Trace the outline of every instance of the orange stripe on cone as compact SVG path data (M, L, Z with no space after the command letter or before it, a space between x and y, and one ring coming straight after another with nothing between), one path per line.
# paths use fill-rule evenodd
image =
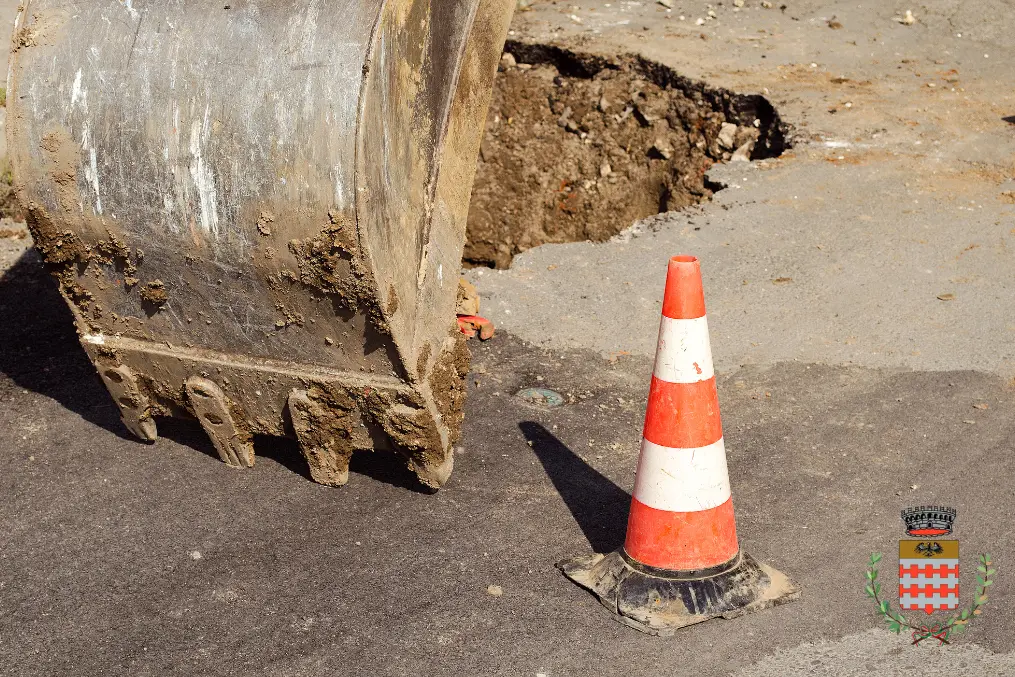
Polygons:
M732 501L729 497L729 482L725 461L715 376L699 381L673 383L654 376L651 383L643 437L650 445L644 445L633 497L624 549L631 558L644 565L671 571L706 569L730 561L739 552ZM699 262L693 256L678 256L670 258L662 314L671 321L693 321L706 316ZM685 341L679 345L660 340L656 364L711 363L711 352L707 341ZM669 370L662 373L676 379L691 380L687 371ZM713 455L705 463L706 446Z
M702 569L718 565L731 560L739 552L733 509L732 498L717 508L693 512L673 512L654 509L633 498L629 519L625 550L630 557L645 565L673 571Z
M682 448L704 447L717 441L722 437L722 430L715 378L690 384L666 382L653 376L650 389L649 400L644 429L644 437L655 444L669 447Z
M706 315L703 290L700 272L700 266L696 257L682 255L672 257L669 263L666 286L663 303L662 314L667 317L675 319L694 319Z

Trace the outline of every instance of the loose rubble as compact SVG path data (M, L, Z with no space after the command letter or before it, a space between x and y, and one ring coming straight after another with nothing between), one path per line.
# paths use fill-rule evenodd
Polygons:
M610 61L539 45L517 46L502 57L473 189L464 257L466 264L506 268L516 253L548 242L604 241L640 218L689 206L712 196L704 172L716 161L741 161L778 155L784 145L783 132L771 106L763 98L742 96L686 80L660 64L630 58Z

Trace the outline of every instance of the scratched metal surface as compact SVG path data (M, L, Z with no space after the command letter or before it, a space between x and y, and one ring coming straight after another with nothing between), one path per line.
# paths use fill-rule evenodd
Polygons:
M299 287L269 289L265 276L296 267L286 246L291 238L315 236L328 221L328 211L353 214L357 112L366 56L381 0L247 0L200 11L184 0L74 2L35 0L26 3L18 28L31 30L14 56L11 76L13 157L28 198L44 206L57 224L79 232L92 245L113 233L145 254L137 274L142 284L158 279L164 282L169 300L162 311L148 317L135 294L122 293L123 271L109 270L105 279L83 277L81 283L108 304L110 313L139 322L118 327L107 315L108 330L228 352L333 365L390 368L390 361L361 315L335 313L330 302ZM329 317L332 327L276 327L283 310L293 315ZM68 206L58 173L71 169L78 203ZM268 237L258 231L257 220L265 212L274 218ZM339 341L332 347L322 339L329 334ZM54 138L67 147L53 150ZM58 166L68 157L75 167Z

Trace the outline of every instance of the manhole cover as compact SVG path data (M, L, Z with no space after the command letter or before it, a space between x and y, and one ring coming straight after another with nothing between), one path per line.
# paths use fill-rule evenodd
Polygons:
M554 391L543 388L526 388L519 391L516 396L525 401L531 404L546 407L556 407L564 404L564 399L562 395Z

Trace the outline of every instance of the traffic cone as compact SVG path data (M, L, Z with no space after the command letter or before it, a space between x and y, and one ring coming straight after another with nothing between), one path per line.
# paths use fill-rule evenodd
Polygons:
M567 577L595 594L623 623L654 635L669 635L679 628L720 616L729 618L799 598L799 587L785 575L739 551L720 417L699 263L693 255L670 258L663 304L660 331L625 544L616 552L575 558L558 565Z

